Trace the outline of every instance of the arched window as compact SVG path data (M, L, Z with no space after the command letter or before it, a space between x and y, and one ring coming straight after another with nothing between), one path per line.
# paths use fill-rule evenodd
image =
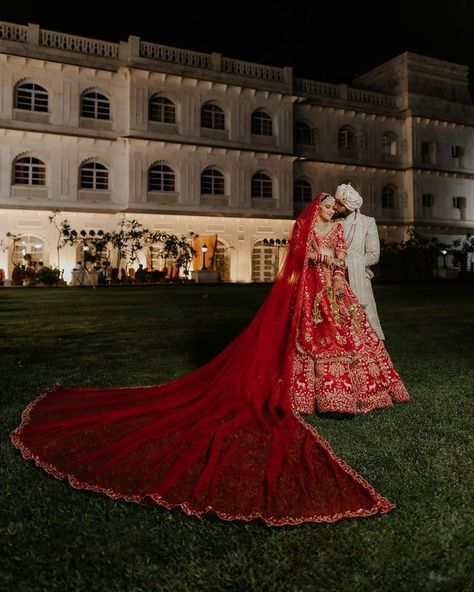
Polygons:
M45 262L45 244L42 239L32 235L27 234L20 237L14 242L11 258L14 265L22 265L28 262L33 263Z
M46 168L45 163L34 157L28 156L16 159L13 164L13 171L12 180L14 185L29 185L38 186L36 185L44 186L46 183Z
M382 135L382 154L387 155L395 156L397 153L397 136L392 132L387 132Z
M355 133L353 128L349 126L344 126L338 130L338 148L342 150L353 150L355 146Z
M176 122L176 109L174 103L169 99L160 95L153 95L149 101L149 120L157 122L175 124Z
M273 194L272 179L266 174L261 172L257 172L252 176L251 189L251 198L272 198Z
M175 192L175 173L170 167L162 163L158 163L150 166L148 173L148 191L171 192Z
M212 103L207 103L202 106L201 111L201 127L206 128L220 130L225 130L225 114L223 110L218 106Z
M15 99L14 104L16 109L20 109L37 112L48 112L48 91L40 85L33 83L19 83L15 89Z
M201 177L201 195L225 195L225 188L224 175L219 171L215 169L211 168L207 168L202 172Z
M253 112L251 120L251 133L257 135L272 136L273 132L272 118L263 110L260 109Z
M315 135L313 130L308 123L303 121L295 122L294 129L294 141L296 144L311 145L315 145Z
M384 186L382 190L382 209L395 209L395 198L397 190L395 186L391 184Z
M312 201L312 196L313 196L311 184L307 181L303 179L296 179L294 182L293 191L294 201L300 203L308 203Z
M88 91L81 94L80 109L80 117L87 118L105 120L110 120L110 100L104 95L95 91Z
M107 190L109 187L109 175L107 167L97 162L87 162L80 167L80 171L79 188L82 189Z

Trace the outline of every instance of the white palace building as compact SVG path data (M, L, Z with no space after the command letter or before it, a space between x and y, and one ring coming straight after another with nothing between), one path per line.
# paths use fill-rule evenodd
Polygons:
M13 266L26 252L47 265L57 265L57 230L48 220L55 209L75 228L112 230L124 216L138 220L146 227L180 234L218 235L218 251L228 262L225 280L243 282L272 280L278 264L282 240L288 238L296 214L319 191L334 192L338 183L349 179L364 196L363 212L376 217L381 239L404 240L409 227L448 243L474 230L474 109L468 88L468 67L410 53L403 54L355 79L351 86L295 78L290 67L274 67L155 44L130 35L127 42L114 43L45 30L36 24L20 25L0 21L0 266L10 278ZM78 255L73 247L61 250L61 265L68 281ZM22 237L13 246L6 233Z

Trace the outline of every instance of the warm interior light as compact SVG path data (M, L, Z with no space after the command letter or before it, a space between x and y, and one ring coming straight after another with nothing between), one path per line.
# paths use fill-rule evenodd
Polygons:
M202 245L201 249L203 253L203 262L202 271L207 270L206 263L206 253L208 250L208 248L206 244Z

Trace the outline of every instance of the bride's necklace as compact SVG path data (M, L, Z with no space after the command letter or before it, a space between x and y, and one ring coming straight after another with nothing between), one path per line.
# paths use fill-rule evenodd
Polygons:
M316 230L318 234L324 234L328 231L332 224L332 221L317 221L315 227L316 225Z

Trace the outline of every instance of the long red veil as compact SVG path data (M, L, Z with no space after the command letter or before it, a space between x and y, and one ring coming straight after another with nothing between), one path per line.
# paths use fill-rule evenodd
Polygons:
M335 455L327 442L310 426L292 412L289 395L298 312L307 258L308 238L319 203L320 193L297 219L289 243L286 259L271 291L251 322L219 355L189 375L163 385L127 388L65 388L57 385L34 401L23 413L21 425L11 433L11 439L26 459L31 459L53 476L68 480L73 487L105 493L113 498L142 503L155 503L170 508L179 506L188 514L200 516L210 511L227 520L248 520L259 518L269 525L292 525L307 522L330 522L347 517L366 516L389 511L394 506L381 496L360 476Z

